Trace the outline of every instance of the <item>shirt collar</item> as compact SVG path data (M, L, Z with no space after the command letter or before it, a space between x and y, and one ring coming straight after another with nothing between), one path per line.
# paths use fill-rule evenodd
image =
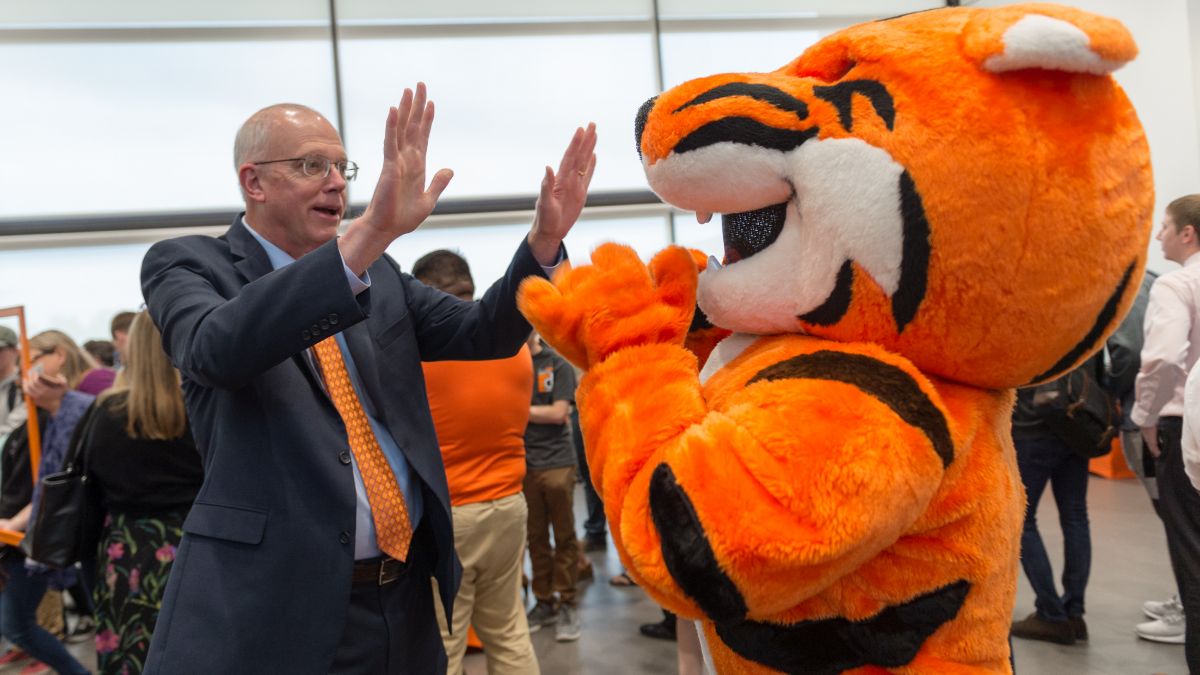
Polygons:
M265 251L271 264L273 269L279 269L295 262L295 259L288 254L279 247L272 243L255 230L253 226L243 216L242 223L250 234L258 241Z

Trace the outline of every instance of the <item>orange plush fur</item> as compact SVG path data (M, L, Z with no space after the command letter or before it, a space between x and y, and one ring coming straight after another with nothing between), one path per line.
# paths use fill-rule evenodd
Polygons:
M668 248L646 266L626 246L602 245L587 266L522 285L520 305L545 340L587 371L577 396L591 468L625 566L654 599L683 616L699 619L719 673L1009 673L1008 630L1013 607L1024 498L1009 435L1012 388L1055 377L1093 353L1132 303L1144 265L1153 195L1146 140L1133 109L1109 73L1137 52L1126 30L1113 20L1042 4L935 10L857 26L825 38L777 72L717 75L685 83L648 102L638 117L639 148L652 188L674 205L699 211L761 214L728 220L726 266L709 268L682 249ZM685 344L696 301L714 325L735 333L717 345L705 369ZM739 226L756 218L775 226L768 237L739 235Z

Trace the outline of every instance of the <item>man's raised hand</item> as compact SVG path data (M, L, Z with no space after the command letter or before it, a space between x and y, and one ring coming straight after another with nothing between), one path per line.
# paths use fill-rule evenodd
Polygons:
M586 129L578 128L563 156L557 174L547 165L541 186L534 219L528 240L535 258L544 266L550 266L556 263L560 244L577 220L586 201L588 187L594 173L596 162L594 151L597 137L594 123L589 123Z
M434 117L434 103L427 100L426 84L418 83L415 91L406 88L398 107L389 108L385 129L382 170L371 201L362 216L351 223L339 244L346 263L356 273L361 274L397 237L415 230L430 214L454 174L450 169L440 169L426 187L425 179L427 146Z

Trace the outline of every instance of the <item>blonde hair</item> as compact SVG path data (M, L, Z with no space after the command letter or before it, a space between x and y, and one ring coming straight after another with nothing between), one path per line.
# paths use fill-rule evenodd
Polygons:
M57 330L46 330L34 336L29 342L31 351L39 353L48 353L61 350L65 358L60 374L66 379L68 388L75 389L86 374L96 367L94 360L85 352L66 334Z
M161 334L146 311L142 311L134 319L130 327L127 347L123 355L125 364L112 388L101 397L105 401L112 399L116 410L124 410L127 417L126 433L132 438L156 440L170 440L182 437L186 430L187 421L178 371L172 366L161 344Z

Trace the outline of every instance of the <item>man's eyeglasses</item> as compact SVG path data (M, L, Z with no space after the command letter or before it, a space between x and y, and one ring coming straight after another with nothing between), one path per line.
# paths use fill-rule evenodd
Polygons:
M298 162L302 172L305 176L327 178L332 167L335 167L342 177L348 181L352 181L356 178L358 167L356 163L346 160L335 162L325 157L317 155L310 155L303 157L251 162L256 165L261 165L285 162Z

